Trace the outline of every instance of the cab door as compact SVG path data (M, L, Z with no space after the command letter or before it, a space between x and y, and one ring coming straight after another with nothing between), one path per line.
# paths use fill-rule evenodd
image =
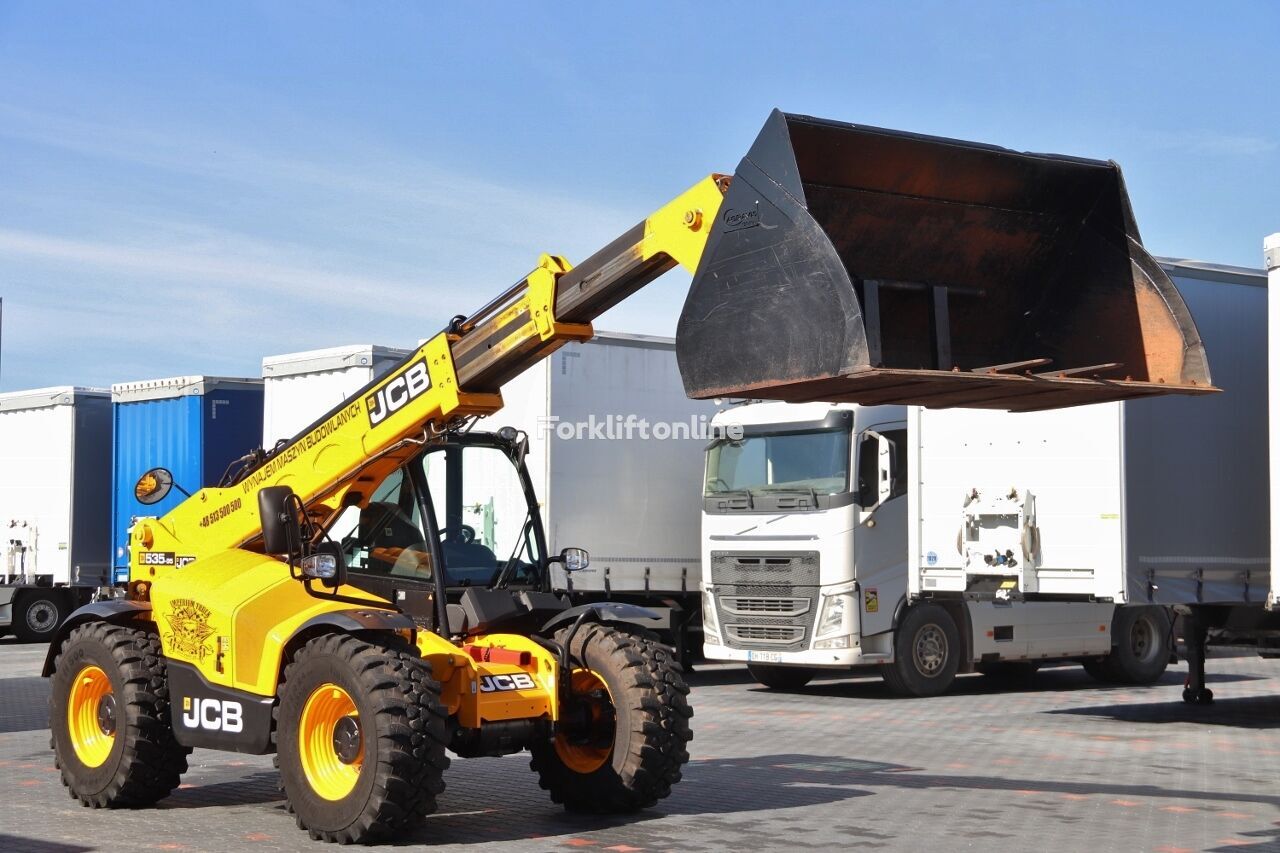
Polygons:
M903 420L871 425L858 433L854 448L857 513L853 535L854 569L860 592L860 622L862 636L869 636L891 630L894 609L907 591L907 490L909 486L907 440L907 427Z

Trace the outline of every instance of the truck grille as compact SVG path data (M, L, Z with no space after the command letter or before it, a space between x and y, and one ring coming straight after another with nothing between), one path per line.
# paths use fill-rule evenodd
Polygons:
M785 644L789 645L803 640L805 635L805 628L798 626L768 625L727 625L726 630L730 639L746 643L779 644Z
M809 598L778 597L750 597L726 596L721 598L722 607L727 612L735 615L752 614L761 614L783 616L797 616L806 612L811 605Z
M819 551L766 551L750 553L726 551L711 551L711 575L713 584L756 585L819 586Z
M711 571L715 605L719 622L724 628L724 641L731 648L747 650L800 651L805 649L815 621L819 579L819 553L815 551L791 552L735 552L713 551L711 555Z

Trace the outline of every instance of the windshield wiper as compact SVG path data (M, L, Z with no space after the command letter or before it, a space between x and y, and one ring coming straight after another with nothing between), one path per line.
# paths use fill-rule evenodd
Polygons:
M815 508L818 503L816 490L811 486L788 486L784 487L764 487L756 491L762 495L766 494L772 496L794 494L808 497Z
M754 508L753 496L749 489L737 489L735 490L712 491L707 493L707 497L718 498L727 498L731 499L744 500L747 508Z

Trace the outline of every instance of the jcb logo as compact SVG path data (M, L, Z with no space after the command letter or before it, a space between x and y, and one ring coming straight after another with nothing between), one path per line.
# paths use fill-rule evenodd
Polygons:
M377 392L365 399L371 426L376 426L426 391L432 386L425 358L416 362L385 384Z
M516 673L512 674L487 675L480 678L480 692L497 692L534 689L536 685L532 677L526 673Z
M243 708L239 702L205 698L184 697L182 723L185 727L193 729L197 728L232 733L239 733L243 731Z

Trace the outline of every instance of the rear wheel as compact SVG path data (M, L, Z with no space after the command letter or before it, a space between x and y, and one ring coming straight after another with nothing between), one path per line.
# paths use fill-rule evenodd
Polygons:
M336 634L316 638L305 645L287 667L277 710L278 763L282 786L299 827L308 830L313 839L349 843L366 843L385 839L412 826L436 808L435 798L443 789L442 773L447 766L445 712L439 701L439 685L432 679L429 666L408 644L397 640L366 641L350 635Z
M803 667L781 666L754 663L747 666L748 671L755 680L762 685L771 689L784 691L797 690L809 683L816 675L815 670Z
M959 633L951 616L944 608L935 604L923 604L908 610L895 635L895 662L881 667L882 676L891 690L897 694L920 697L939 695L951 687L958 669L961 648Z
M623 630L601 624L584 624L575 633L570 651L574 669L571 681L571 698L564 702L554 738L531 745L531 768L539 774L541 786L550 792L553 801L573 810L603 813L629 812L650 806L669 794L689 756L685 745L691 738L689 723L692 712L686 701L688 690L673 652L649 632L638 629ZM568 636L568 628L556 636L562 644Z
M88 807L147 806L165 797L179 784L190 750L178 744L172 733L166 672L158 638L143 631L102 623L94 623L74 629L58 654L51 686L50 723L56 765L72 796Z
M1107 683L1148 684L1155 682L1167 669L1169 657L1168 642L1171 630L1171 619L1166 608L1155 606L1118 607L1113 618L1112 631L1113 648L1110 655L1092 664L1085 662L1086 671L1099 680Z
M52 640L58 628L66 617L68 609L66 597L60 589L23 589L16 598L13 630L18 639L23 642L47 642Z

